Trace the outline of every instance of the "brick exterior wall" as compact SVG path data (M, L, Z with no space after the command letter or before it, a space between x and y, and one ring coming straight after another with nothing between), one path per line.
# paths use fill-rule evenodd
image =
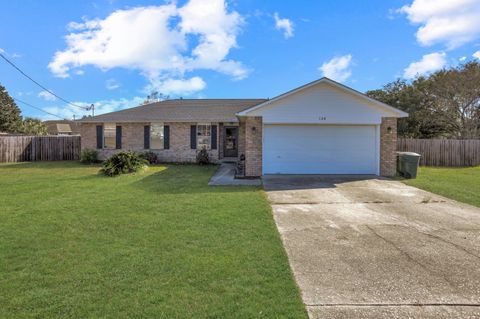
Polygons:
M96 125L94 124L86 123L82 123L80 127L81 143L81 147L82 151L86 149L96 149Z
M389 117L384 117L380 126L380 176L390 177L395 176L396 172L396 161L397 139L397 118ZM388 128L391 128L390 133Z
M245 155L245 118L241 118L240 121L239 125L238 138L238 159L240 159L241 155Z
M144 149L144 126L151 123L118 123L122 128L122 150L131 150L139 152L151 151L156 153L161 162L196 162L196 155L199 150L191 149L190 144L190 127L197 123L163 123L170 126L170 148L165 150L148 150ZM96 149L96 126L101 124L91 123L82 123L81 128L81 135L82 139L81 144L82 149ZM208 151L212 162L218 162L219 158L219 141L220 133L217 127L217 149ZM121 150L111 149L100 149L98 153L101 160ZM211 123L217 126L218 123Z
M246 117L244 125L244 131L243 133L245 138L243 146L245 151L245 177L258 177L262 175L262 117Z
M240 119L238 145L238 156L245 155L245 173L246 177L258 177L262 175L262 117L248 117ZM195 162L197 151L190 148L190 126L196 123L164 123L170 126L170 149L166 150L149 150L157 153L160 161L165 162ZM397 121L396 118L387 117L382 119L380 130L380 176L392 177L396 174ZM122 129L122 150L132 150L141 152L148 151L144 149L144 126L150 123L121 123ZM82 123L81 128L81 144L82 149L96 149L96 123ZM223 127L217 123L213 123L218 125L217 134L217 150L210 150L210 156L213 162L218 162L222 152L223 143L222 139L223 133ZM99 151L100 159L103 159L120 150L103 149ZM392 129L388 131L389 126Z

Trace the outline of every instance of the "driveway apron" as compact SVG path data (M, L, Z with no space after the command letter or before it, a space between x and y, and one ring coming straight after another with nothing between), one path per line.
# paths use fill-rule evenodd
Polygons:
M304 302L311 318L480 318L480 209L445 198L395 181L372 176L320 176L266 175L262 181L273 209L274 217Z

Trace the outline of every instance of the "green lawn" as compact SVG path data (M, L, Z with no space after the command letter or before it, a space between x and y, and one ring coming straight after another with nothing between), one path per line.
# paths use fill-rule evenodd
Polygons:
M404 180L405 183L434 193L466 203L480 207L480 166L475 167L465 168L446 168L420 167L418 174L416 179Z
M113 178L98 175L98 167L86 166L72 162L0 164L0 317L7 318L306 318L306 314L294 281L271 214L270 208L261 189L252 187L208 187L207 182L216 168L183 165L155 166L144 173Z

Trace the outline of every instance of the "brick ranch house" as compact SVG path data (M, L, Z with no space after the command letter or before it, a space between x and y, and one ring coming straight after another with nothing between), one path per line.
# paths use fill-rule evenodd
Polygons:
M397 118L409 116L404 112L370 98L359 92L327 78L322 78L271 99L182 99L168 100L92 117L81 121L82 149L98 149L102 159L119 150L150 151L155 152L161 162L194 162L198 151L202 148L208 148L211 159L215 162L244 159L245 177L259 177L265 174L372 174L384 176L394 176L396 169Z

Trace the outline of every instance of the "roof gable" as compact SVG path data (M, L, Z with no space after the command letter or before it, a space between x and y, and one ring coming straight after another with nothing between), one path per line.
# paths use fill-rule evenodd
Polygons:
M325 77L321 78L321 79L314 81L282 94L274 98L237 113L238 116L253 116L261 114L261 110L267 107L275 107L275 105L279 105L281 101L303 93L323 84L331 86L344 94L346 94L363 102L362 104L378 109L381 112L385 113L385 116L398 117L405 117L409 114L391 106L371 98L362 93L344 85Z

